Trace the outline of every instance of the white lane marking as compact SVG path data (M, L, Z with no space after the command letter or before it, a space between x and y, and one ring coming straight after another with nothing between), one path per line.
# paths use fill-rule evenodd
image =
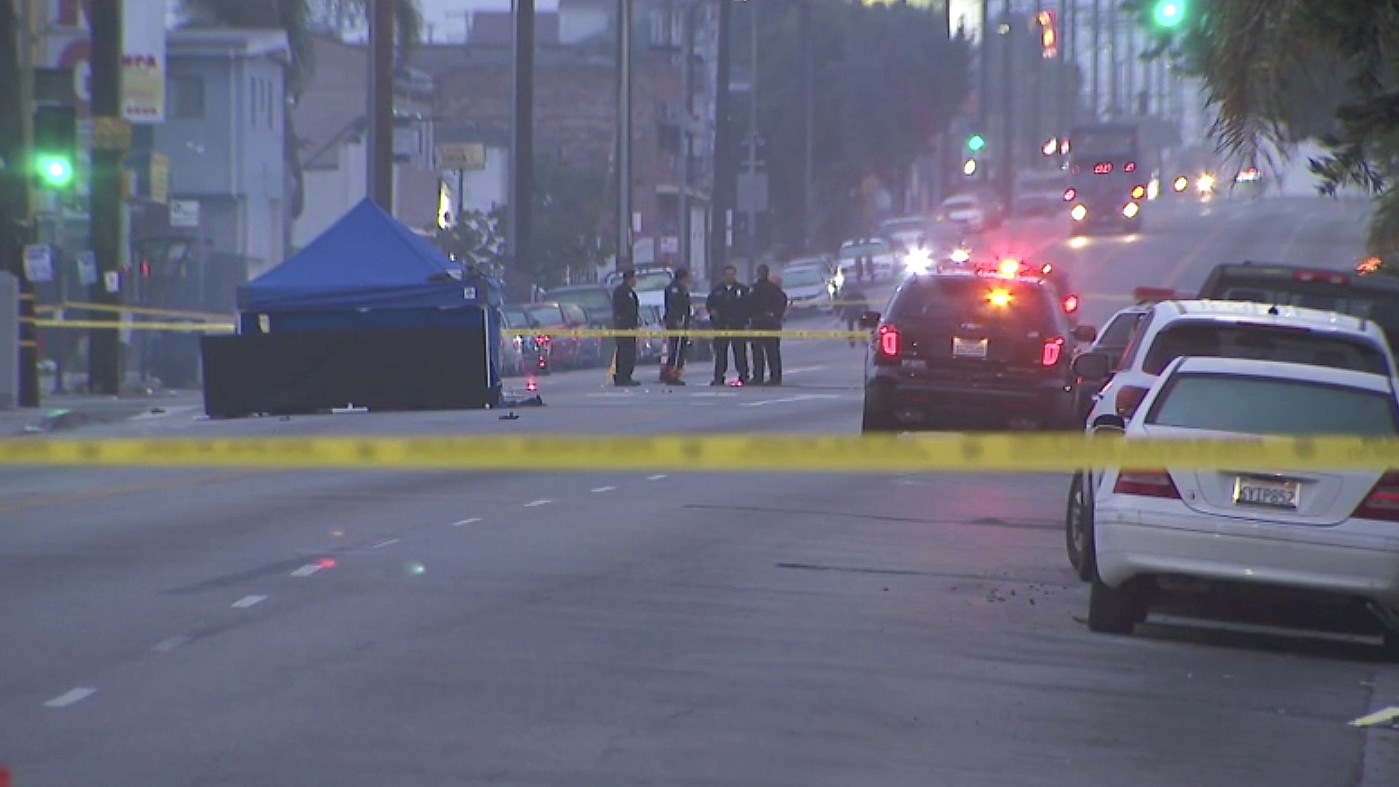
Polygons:
M619 392L598 392L585 394L585 397L598 398L624 398L634 396L633 392L625 391Z
M159 642L153 646L153 650L159 652L169 652L189 642L189 637L183 636L173 636Z
M728 392L689 392L689 397L702 398L710 397L715 398L727 398L740 396L738 393Z
M527 503L523 506L531 508L544 506L552 503L553 501L549 499L538 499Z
M773 399L742 403L740 406L747 407L757 407L775 404L790 403L813 400L824 399L838 399L840 395L830 394L801 394L793 396Z
M267 599L266 595L250 595L242 598L232 604L232 608L249 608Z
M602 493L607 492L614 491L618 488L615 486L603 486L596 488L592 489L591 492L596 493Z
M400 538L391 538L376 544L371 547L371 549L379 549L387 547L400 542Z
M814 371L822 370L828 368L824 365L814 365L810 366L787 368L783 370L784 375L791 374L797 374Z
M97 689L88 687L78 687L67 692L44 703L46 707L57 708L63 708L79 702L96 693Z
M663 480L669 476L662 474L658 474L650 476L645 480L652 481Z
M290 576L297 577L308 577L321 570L323 566L313 563L307 564L291 572Z
M455 527L459 527L477 523L483 520L479 517L472 517L466 519L460 520L452 523L451 526Z

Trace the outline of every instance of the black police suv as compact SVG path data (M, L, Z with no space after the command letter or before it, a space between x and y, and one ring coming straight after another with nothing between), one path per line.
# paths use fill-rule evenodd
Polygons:
M866 362L863 432L890 432L908 429L989 425L1001 428L1026 423L1043 428L1068 428L1074 425L1074 388L1077 380L1070 365L1080 343L1094 340L1096 333L1091 326L1074 326L1053 283L1039 277L945 273L908 277L892 297L886 314L867 312L862 323L873 330Z

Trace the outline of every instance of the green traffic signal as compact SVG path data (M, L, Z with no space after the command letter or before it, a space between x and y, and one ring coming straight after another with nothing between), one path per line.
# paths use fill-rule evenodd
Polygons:
M1184 20L1186 13L1186 0L1157 0L1152 9L1152 18L1155 25L1162 28L1174 28L1179 26Z
M72 183L74 174L72 162L64 156L40 153L37 156L37 173L43 185L49 188L58 189L65 189Z
M983 136L979 134L973 134L968 139L966 144L968 149L969 150L975 153L981 151L985 146L985 140Z

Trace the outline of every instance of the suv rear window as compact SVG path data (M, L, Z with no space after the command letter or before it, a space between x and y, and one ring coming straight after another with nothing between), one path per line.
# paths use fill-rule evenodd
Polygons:
M976 323L1003 334L1039 332L1048 335L1055 331L1055 299L1045 286L1029 282L977 277L932 277L912 280L902 288L892 307L890 319L921 324L954 327L963 323ZM994 295L1001 292L1008 300L1001 306Z
M1289 362L1389 375L1389 364L1384 352L1376 346L1336 335L1265 325L1252 325L1180 322L1166 327L1156 336L1143 361L1143 371L1157 375L1175 358L1185 356L1235 358Z
M1396 429L1394 400L1383 394L1356 388L1266 377L1187 373L1174 376L1153 406L1146 423L1168 426L1260 434L1346 434L1361 435L1394 434Z

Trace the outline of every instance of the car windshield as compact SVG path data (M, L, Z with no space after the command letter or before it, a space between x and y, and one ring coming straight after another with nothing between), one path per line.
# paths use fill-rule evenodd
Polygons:
M784 287L805 287L824 284L825 278L818 269L810 268L798 268L793 270L785 271L782 275Z
M526 311L522 308L517 308L505 307L501 311L505 324L510 327L528 327L529 323L526 315Z
M664 290L672 282L672 276L669 271L661 270L660 271L638 272L635 289L639 292L651 292Z
M557 291L546 293L547 300L558 303L575 303L590 311L602 313L610 313L611 307L611 297L605 288L597 288L589 287L575 290Z
M561 310L556 306L550 305L548 306L534 306L526 307L526 312L532 320L542 326L560 326L564 324L564 319Z
M903 219L886 221L881 225L881 229L884 234L890 234L914 232L922 231L927 223L921 218L912 218L910 219Z
M1267 377L1185 373L1173 376L1154 404L1145 422L1154 425L1258 434L1314 435L1319 434L1387 435L1396 433L1395 402L1390 396L1365 389Z
M1130 341L1137 327L1145 316L1145 312L1128 312L1115 315L1103 330L1096 346L1107 348L1125 348Z
M1021 281L1008 281L975 277L935 277L930 279L911 280L896 297L890 316L896 322L902 320L924 325L953 328L966 324L974 324L993 332L1005 335L1051 330L1053 323L1048 291L1037 285Z
M1389 363L1382 348L1347 337L1279 326L1182 322L1165 328L1155 338L1143 361L1143 370L1150 374L1159 374L1173 359L1184 356L1217 357L1281 361L1382 374L1389 374Z
M942 206L944 209L953 210L972 208L976 207L976 199L972 197L962 197L958 198L952 198L945 201Z
M841 249L840 255L842 259L848 259L883 254L887 252L887 248L883 243L877 242L862 244L852 244Z

